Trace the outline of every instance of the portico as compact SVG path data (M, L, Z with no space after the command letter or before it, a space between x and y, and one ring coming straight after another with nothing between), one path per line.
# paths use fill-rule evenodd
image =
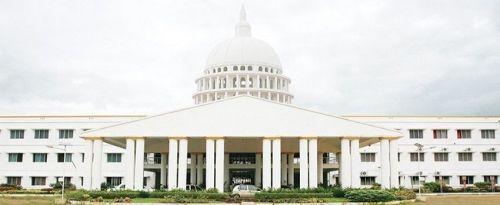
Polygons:
M126 169L124 178L127 189L143 189L144 153L161 153L160 181L170 189L184 189L188 180L193 184L204 184L207 189L227 190L232 182L229 178L229 170L242 169L252 169L254 174L253 183L266 189L298 184L300 188L315 188L322 182L323 163L322 153L340 153L339 169L342 187L360 187L360 160L359 147L381 142L381 183L383 187L397 187L397 166L390 166L397 161L397 145L394 140L399 138L399 133L392 130L373 126L266 100L248 96L240 96L201 105L95 130L86 133L81 136L87 140L87 168L92 174L86 177L85 186L91 189L99 189L101 181L102 146L103 142L125 148ZM255 160L250 163L238 164L228 158L237 153L249 153ZM295 161L298 161L299 181L294 182L296 166ZM299 156L294 158L296 152Z

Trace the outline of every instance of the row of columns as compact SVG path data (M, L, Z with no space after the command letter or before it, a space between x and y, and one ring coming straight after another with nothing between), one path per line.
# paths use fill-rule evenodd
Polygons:
M288 91L290 81L284 77L265 75L267 76L256 75L254 76L246 74L248 75L241 75L229 76L229 75L210 77L206 77L202 78L197 81L198 87L198 91L219 89L224 88L257 88L272 89ZM241 82L245 82L244 84Z
M292 99L291 95L287 93L276 92L272 91L252 91L246 90L248 91L216 91L200 93L196 94L193 98L196 104L204 103L218 100L239 95L248 95L275 101L283 103L290 103Z

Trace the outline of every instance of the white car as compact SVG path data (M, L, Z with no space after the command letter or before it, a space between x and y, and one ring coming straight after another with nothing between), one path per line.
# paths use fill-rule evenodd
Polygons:
M254 185L251 185L241 184L235 186L232 191L233 196L237 198L241 197L242 198L250 198L255 196L255 193L259 192L263 191L262 190Z

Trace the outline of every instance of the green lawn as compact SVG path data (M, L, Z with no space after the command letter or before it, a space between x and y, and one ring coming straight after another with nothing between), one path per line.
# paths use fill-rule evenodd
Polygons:
M427 196L425 202L419 202L411 203L411 205L496 205L500 204L500 195L465 195L457 196L453 195L455 196Z
M49 205L57 205L56 200L60 198L57 197L36 197L32 196L28 197L1 197L0 195L0 205Z

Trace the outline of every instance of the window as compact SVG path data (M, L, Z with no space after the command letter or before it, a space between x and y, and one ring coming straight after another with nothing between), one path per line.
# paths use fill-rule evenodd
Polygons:
M10 130L10 139L24 139L24 130Z
M67 154L62 153L58 153L57 156L57 158L58 162L62 163L63 162L72 162L72 154L70 153L65 153ZM66 157L65 157L66 159L64 159L64 155L66 155Z
M252 66L248 66L248 71L252 71Z
M34 186L42 186L46 185L46 177L31 177L32 181L31 185Z
M450 176L435 176L435 182L440 183L442 183L444 185L449 185L450 183Z
M81 162L84 163L85 161L85 153L81 153Z
M483 161L496 161L496 157L497 153L495 152L484 152L482 153L483 157Z
M35 139L48 139L49 134L49 130L35 130L34 140Z
M237 71L238 69L238 67L237 66L233 66L233 71Z
M424 155L425 157L424 153L414 153L410 153L410 161L413 162L419 162L417 161L423 162L424 160ZM420 154L420 156L418 155Z
M410 129L412 130L409 130L410 139L423 139L423 130L419 129L421 130L416 130Z
M373 185L375 182L375 177L361 177L361 185Z
M361 162L375 162L375 153L361 153Z
M261 72L262 71L262 67L259 67L258 70L259 71Z
M489 183L493 182L495 184L499 183L498 182L498 176L483 176L484 182L488 182Z
M255 164L256 162L256 157L255 153L230 153L229 156L229 163L232 164Z
M21 177L6 177L7 179L7 184L14 185L21 185Z
M106 177L106 183L111 186L114 187L120 185L122 182L122 177Z
M47 153L33 153L33 162L47 162Z
M447 130L440 129L442 130L433 130L433 135L434 139L447 139Z
M8 154L9 160L9 162L22 162L23 160L23 153L10 153Z
M434 161L438 162L441 161L448 161L448 153L434 153Z
M458 160L461 161L472 161L472 153L468 152L464 152L462 153L458 153Z
M471 130L457 130L457 139L471 139Z
M73 130L65 129L61 130L59 130L59 139L72 139L73 137Z
M107 162L110 163L120 163L122 160L122 154L120 153L108 153L107 156Z
M460 182L460 184L474 184L474 176L459 176Z
M401 157L401 153L399 151L398 153L398 162L400 162Z
M411 185L419 185L419 176L411 176Z
M495 130L481 130L481 135L482 139L494 139L495 137Z
M67 184L71 184L71 178L73 177L64 177L64 183ZM61 182L62 177L56 177L56 182Z

